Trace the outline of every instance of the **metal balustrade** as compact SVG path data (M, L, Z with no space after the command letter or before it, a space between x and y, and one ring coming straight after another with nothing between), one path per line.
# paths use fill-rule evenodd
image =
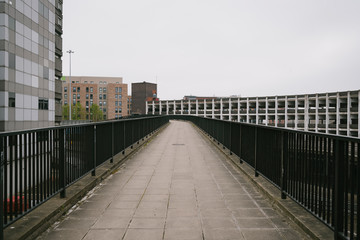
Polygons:
M130 147L168 122L168 117L153 116L105 122L46 128L32 130L0 133L1 172L0 197L1 205L0 214L0 238L3 239L3 229L55 195L59 193L61 197L65 197L67 188L90 172L94 175L97 167L107 161L112 162L114 156Z
M274 184L283 198L289 197L305 208L334 231L334 239L360 239L360 222L357 215L360 202L359 194L360 189L359 138L346 137L335 135L308 132L250 124L239 123L193 116L171 116L170 118L191 121L225 148L239 157L240 163L245 162L253 168L256 177L260 174Z

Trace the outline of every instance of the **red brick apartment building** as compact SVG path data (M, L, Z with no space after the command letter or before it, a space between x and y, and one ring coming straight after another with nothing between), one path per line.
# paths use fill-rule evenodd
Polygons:
M69 78L67 75L62 84L62 105L67 105L71 100L75 105L78 101L86 110L86 119L90 119L90 108L93 104L97 104L103 112L104 120L117 119L128 115L128 88L127 84L123 84L123 79L120 77L97 77L71 76L71 88L70 90Z

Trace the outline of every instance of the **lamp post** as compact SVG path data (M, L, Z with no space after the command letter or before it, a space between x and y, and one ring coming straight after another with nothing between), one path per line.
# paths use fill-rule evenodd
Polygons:
M68 50L67 53L69 53L69 59L70 57L69 66L69 85L70 83L69 88L69 119L71 122L71 117L72 111L71 113L72 99L72 95L71 80L71 54L75 52L71 50Z

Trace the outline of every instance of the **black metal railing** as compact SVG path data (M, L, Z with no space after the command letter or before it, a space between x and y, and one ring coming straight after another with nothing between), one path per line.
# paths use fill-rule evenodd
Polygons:
M282 198L290 197L323 222L334 231L334 239L360 239L360 221L357 214L360 203L360 176L359 149L360 139L327 134L323 134L286 129L218 120L193 116L171 116L172 119L178 119L187 120L192 122L231 152L239 156L240 162L245 161L254 169L255 175L261 174L280 189Z
M168 122L168 117L147 117L104 122L89 124L83 124L22 131L0 133L1 172L0 199L2 205L0 219L1 232L0 239L3 234L3 229L59 192L62 198L66 196L66 188L90 172L94 175L97 167L107 161L112 162L114 156L130 147Z

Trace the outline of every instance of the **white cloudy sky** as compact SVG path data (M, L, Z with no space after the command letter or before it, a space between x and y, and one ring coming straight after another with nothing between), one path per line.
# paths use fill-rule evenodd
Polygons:
M72 75L123 77L125 83L148 81L158 83L158 96L162 99L179 99L185 95L214 96L228 96L232 95L253 96L299 94L360 89L360 0L101 0L69 0L64 3L63 49L76 51L72 58ZM63 63L63 75L69 75L69 56L64 52Z

